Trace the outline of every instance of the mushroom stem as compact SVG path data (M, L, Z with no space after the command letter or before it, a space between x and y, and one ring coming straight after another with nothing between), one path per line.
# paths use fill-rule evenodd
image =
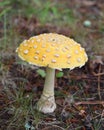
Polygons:
M40 99L39 100L37 104L37 109L42 112L45 113L51 113L55 110L56 106L54 95L54 83L55 73L55 69L54 69L47 67L46 70L46 77L44 87L43 92Z
M46 69L46 77L43 91L43 95L47 97L54 96L54 83L55 73L55 69L52 69L48 67Z

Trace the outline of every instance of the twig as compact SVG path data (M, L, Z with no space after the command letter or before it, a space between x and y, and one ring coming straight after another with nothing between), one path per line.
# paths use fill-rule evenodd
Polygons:
M104 75L104 72L100 73L95 73L93 70L92 73L94 76L100 76ZM101 65L100 64L100 66L101 66Z
M84 101L80 102L75 102L75 105L90 105L88 104L93 105L99 104L104 105L104 101Z
M58 129L58 128L62 130L66 130L65 129L57 125L53 125L51 126L52 125L48 126L42 130L52 129L50 128L57 127L54 129Z
M101 97L100 88L100 74L98 77L98 92L99 98L101 101ZM100 73L101 69L101 63L99 67L99 72L97 73Z
M45 121L47 122L44 121L42 121L40 122L38 123L41 124L45 125L43 124L48 125L58 125L62 123L63 122L57 121L53 121L49 122Z
M93 53L96 55L104 55L104 53Z

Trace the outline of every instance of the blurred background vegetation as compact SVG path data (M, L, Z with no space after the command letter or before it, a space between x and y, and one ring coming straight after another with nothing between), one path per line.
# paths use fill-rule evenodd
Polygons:
M3 1L1 0L0 3L0 24L1 28L0 35L0 40L1 42L0 47L3 48L10 47L11 45L15 47L19 42L25 38L29 38L31 36L46 32L56 32L64 34L71 37L75 39L83 45L89 51L97 52L98 53L102 50L103 52L103 47L104 45L102 41L103 41L104 28L103 21L104 20L103 11L104 11L100 1L97 4L96 0L91 0L93 1L87 0L82 1L84 2L78 1L71 1L65 0L67 1L59 0L43 0L45 1L39 0L7 0Z
M1 32L1 37L0 41L1 41L0 47L3 48L3 49L8 47L8 50L12 45L12 49L14 45L15 48L18 42L19 44L19 40L24 37L27 38L34 35L38 35L36 34L47 32L48 28L53 28L55 33L54 25L55 26L59 26L55 29L57 30L58 27L63 27L74 23L75 21L75 17L74 19L73 11L69 8L66 7L66 5L57 1L53 1L49 0L50 1L44 0L46 1L38 0L22 0L24 1L18 0L6 0L0 2L0 14ZM46 30L44 26L44 25L47 25ZM64 26L63 24L64 22Z

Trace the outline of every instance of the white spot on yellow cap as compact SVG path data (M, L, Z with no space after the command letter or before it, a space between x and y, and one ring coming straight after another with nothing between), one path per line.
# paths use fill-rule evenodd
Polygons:
M61 43L60 42L56 43L60 45Z
M43 61L46 59L43 57L42 60Z
M27 46L27 43L22 44L25 46Z
M35 50L37 47L37 45L34 45Z
M16 52L18 52L18 48L17 47Z
M39 54L39 50L38 50L34 53Z
M77 61L80 62L81 62L81 58L77 58Z
M69 50L69 47L67 46L65 46L65 49Z
M76 44L80 47L82 46L80 44Z
M84 51L84 48L80 47L80 51Z
M24 54L28 54L29 51L28 50L24 50Z
M74 46L72 45L74 44L70 44L70 47Z
M50 52L50 49L47 49L46 52Z
M30 41L33 43L34 43L34 40Z
M40 42L40 39L37 39L37 42Z
M69 54L68 53L67 58L71 58L71 55Z
M63 50L61 51L66 52L66 49L64 48L61 49Z
M47 46L44 44L42 44L42 48L45 48Z
M51 45L51 46L55 46L55 43L54 43L52 44Z
M56 48L56 51L59 51L59 48Z
M51 60L52 63L56 63L56 60L54 59Z
M78 54L78 50L76 50L75 53Z
M70 64L70 61L67 61L68 64Z
M38 58L38 56L34 56L34 59L37 60Z
M46 58L46 57L45 53L42 57Z
M77 41L76 43L73 39L71 39L71 43L73 43L73 45L77 45Z
M59 57L59 54L54 54L55 57Z

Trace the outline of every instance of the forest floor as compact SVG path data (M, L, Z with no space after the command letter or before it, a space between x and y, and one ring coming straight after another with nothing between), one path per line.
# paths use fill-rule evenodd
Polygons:
M36 1L31 1L30 5L28 5L28 0L18 1L20 0L15 0L10 2L9 0L0 0L0 62L0 130L104 130L104 1L102 0L74 0L70 2L67 0L60 0L60 2L56 0L51 0L43 2L42 0ZM35 108L36 104L39 99L43 88L45 77L41 75L44 71L45 74L45 68L35 66L31 66L26 63L21 61L18 57L15 51L18 46L24 39L28 39L29 37L43 33L48 33L53 32L65 35L74 39L78 42L85 48L88 55L88 61L85 66L81 68L77 68L73 70L64 69L61 74L63 75L56 76L55 81L55 96L57 107L54 113L50 114L45 114L38 112ZM56 75L61 73L57 70L56 70ZM71 96L74 98L73 102L71 102ZM38 73L39 68L42 73Z

